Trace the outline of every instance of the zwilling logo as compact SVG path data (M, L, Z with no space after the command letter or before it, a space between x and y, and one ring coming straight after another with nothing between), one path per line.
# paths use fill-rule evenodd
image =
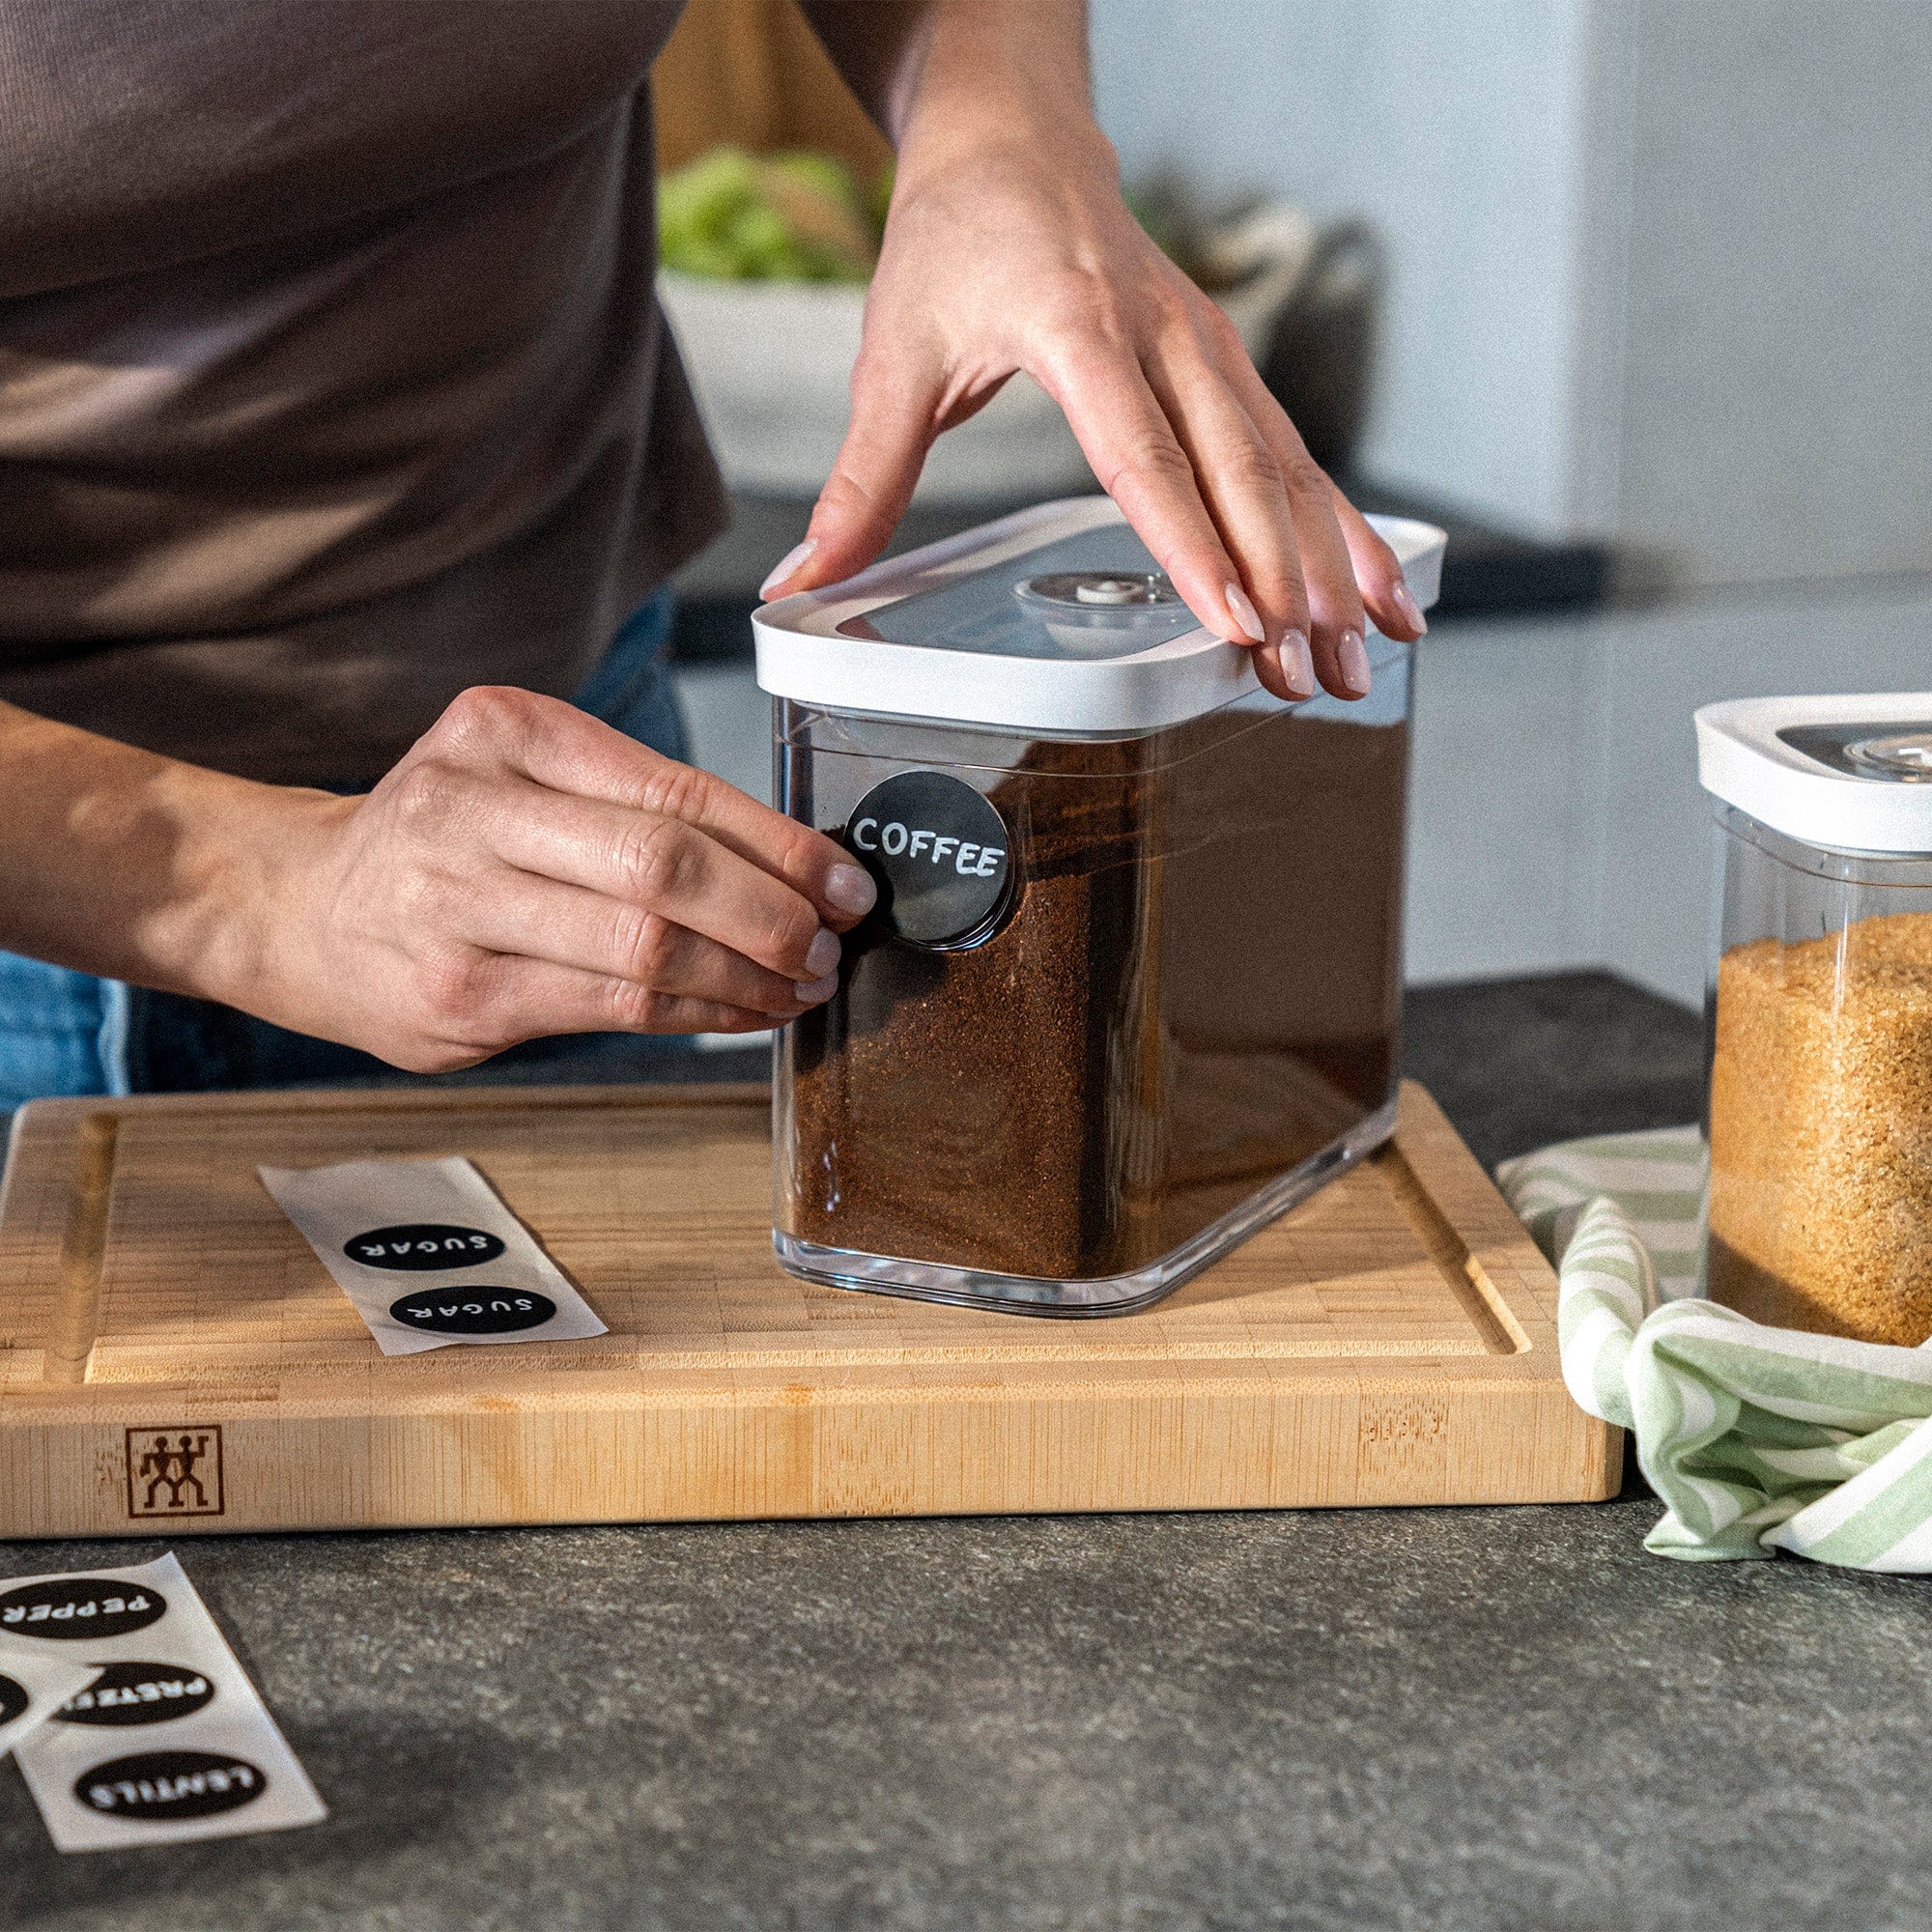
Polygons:
M171 1425L127 1430L128 1513L130 1519L220 1516L224 1512L222 1433L219 1425Z

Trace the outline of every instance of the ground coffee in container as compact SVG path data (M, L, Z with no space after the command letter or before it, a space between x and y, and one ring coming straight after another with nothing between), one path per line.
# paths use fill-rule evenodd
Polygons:
M776 1084L776 1248L787 1267L817 1280L1039 1313L1104 1314L1153 1300L1385 1138L1394 1121L1410 651L1372 637L1372 696L1285 705L1259 690L1248 654L1204 632L1110 502L1097 497L1043 506L758 613L759 679L773 695L781 809L844 841L881 884L880 908L847 942L838 994L781 1037ZM1384 523L1421 602L1434 597L1442 537L1425 526Z
M1721 895L1715 925L1711 982L1710 1196L1705 1282L1712 1298L1771 1323L1913 1347L1932 1337L1932 693L1907 696L1747 700L1710 706L1697 713L1701 779L1716 801Z

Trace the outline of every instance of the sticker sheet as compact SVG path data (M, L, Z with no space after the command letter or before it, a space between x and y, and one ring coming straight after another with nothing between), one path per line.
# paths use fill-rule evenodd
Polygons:
M460 1344L501 1344L587 1338L607 1332L605 1325L470 1161L454 1156L437 1161L360 1161L309 1169L259 1168L262 1182L359 1312L384 1354L401 1354Z
M327 1810L172 1553L145 1566L0 1580L0 1670L14 1676L16 1665L50 1655L87 1666L87 1679L21 1739L14 1753L53 1842L61 1852L103 1850L288 1829L321 1821Z
M0 1648L0 1756L4 1756L73 1694L84 1690L99 1673L93 1664L22 1645Z

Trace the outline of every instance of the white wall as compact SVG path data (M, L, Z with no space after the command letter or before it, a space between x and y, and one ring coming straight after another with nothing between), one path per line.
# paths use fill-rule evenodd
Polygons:
M1209 192L1283 191L1324 218L1365 213L1386 240L1391 270L1376 411L1363 454L1366 467L1385 478L1413 482L1525 528L1558 532L1574 522L1576 487L1570 412L1578 324L1573 252L1579 224L1588 21L1580 0L1093 0L1095 103L1130 180L1172 164Z
M1130 175L1172 162L1211 189L1284 191L1322 215L1365 213L1388 241L1393 273L1376 419L1363 456L1372 472L1537 532L1598 532L1652 554L1663 575L1690 585L1932 570L1932 0L1093 0L1096 100Z
M1616 12L1635 24L1629 87L1631 153L1618 484L1610 528L1675 558L1686 579L1702 583L1932 569L1932 3L1910 0L1650 0Z
M1685 1002L1701 998L1709 886L1709 804L1696 783L1690 714L1702 703L1753 695L1925 690L1932 684L1932 581L1876 581L1855 595L1841 585L1777 586L1682 599L1658 609L1555 621L1444 627L1423 642L1418 675L1410 835L1408 976L1417 980L1604 965Z

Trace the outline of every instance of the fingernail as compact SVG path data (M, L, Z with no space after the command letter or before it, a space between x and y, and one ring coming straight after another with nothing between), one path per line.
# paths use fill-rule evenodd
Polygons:
M769 599L776 589L797 573L814 553L817 547L816 539L808 538L797 545L780 560L761 584L759 594L762 599Z
M1238 584L1231 582L1224 586L1224 600L1229 611L1249 641L1259 643L1264 641L1264 632L1258 614L1250 600Z
M837 909L858 915L869 912L877 900L877 888L870 874L862 867L840 864L833 867L827 876L824 897Z
M800 1002L810 1006L823 1003L837 991L838 981L837 973L833 972L813 980L794 982L794 992Z
M1306 633L1293 628L1285 635L1280 649L1282 673L1292 692L1297 697L1312 697L1315 688L1315 678L1310 642Z
M1370 689L1371 679L1370 666L1362 633L1350 627L1343 633L1337 646L1338 668L1345 687L1353 696L1365 696Z
M1428 626L1425 618L1414 599L1405 580L1398 578L1390 595L1397 608L1418 635L1426 634Z
M806 968L815 980L835 971L841 957L842 948L838 936L828 929L821 929L812 942L806 956Z

